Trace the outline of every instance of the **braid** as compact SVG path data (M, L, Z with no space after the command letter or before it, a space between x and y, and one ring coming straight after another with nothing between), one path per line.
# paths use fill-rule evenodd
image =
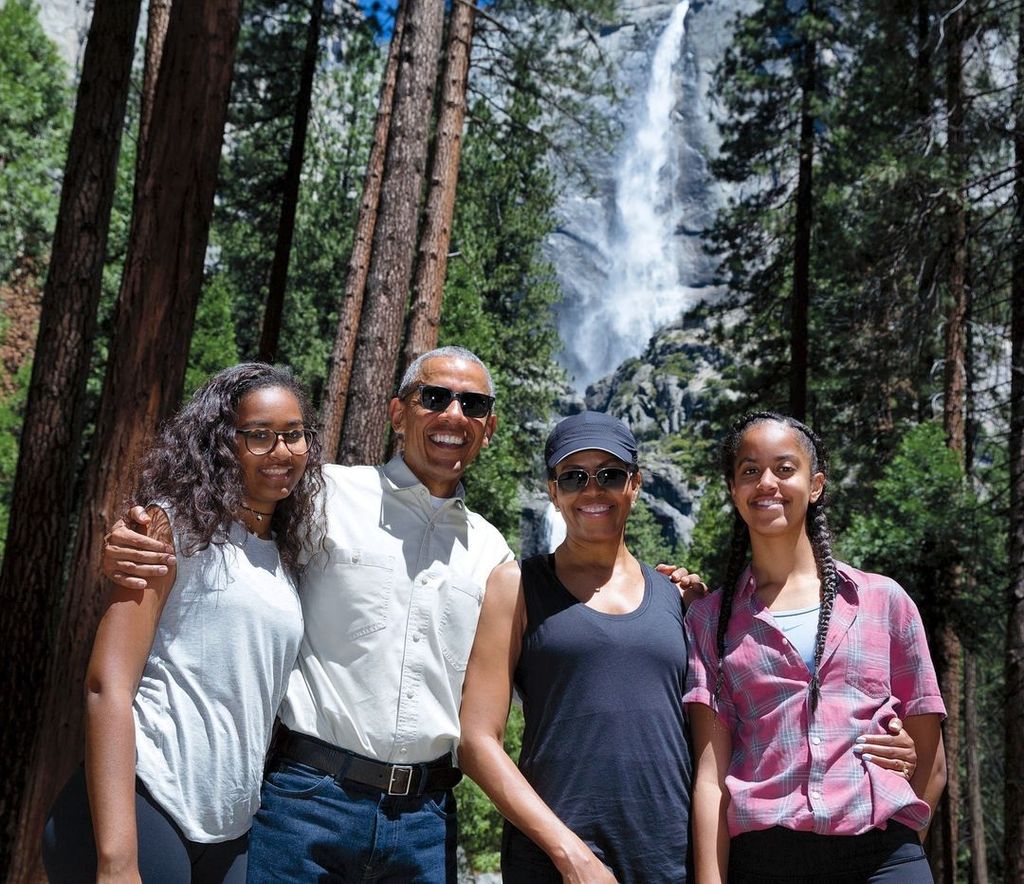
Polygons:
M826 516L826 494L824 488L817 501L809 504L806 519L806 530L813 551L820 583L821 601L815 642L814 663L810 686L811 712L815 713L820 697L819 669L824 652L828 628L838 588L838 573L833 555L831 535ZM793 418L772 412L755 412L742 417L730 430L721 446L721 468L730 488L737 454L745 431L754 424L772 421L788 426L800 434L809 457L811 474L822 473L827 479L829 470L827 449L821 439L809 427ZM734 511L735 519L730 557L728 580L724 587L729 593L723 597L718 632L719 668L718 685L721 685L725 633L731 608L732 594L741 569L749 534L738 513ZM739 525L743 528L742 537L738 536Z
M737 580L745 565L749 546L749 532L739 513L735 511L731 537L729 558L725 576L721 589L722 596L717 626L716 648L717 652L717 672L714 690L714 701L717 708L724 680L724 659L726 651L726 637Z
M812 714L816 711L820 695L819 672L825 646L828 628L838 585L838 574L832 552L831 535L821 500L809 508L807 517L809 537L817 566L818 576L821 583L821 599L814 651L814 663L811 684L811 710Z

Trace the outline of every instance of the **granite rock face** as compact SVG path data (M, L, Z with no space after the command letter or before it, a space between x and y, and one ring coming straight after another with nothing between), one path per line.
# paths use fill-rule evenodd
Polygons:
M641 352L656 329L679 318L696 303L718 297L714 264L703 249L703 235L727 194L711 176L708 163L721 142L711 112L712 75L727 47L735 14L750 5L749 0L690 1L680 33L669 29L682 3L653 0L625 0L620 5L620 21L599 34L600 49L617 71L620 102L600 108L623 134L619 145L609 153L588 146L580 158L588 170L592 186L567 185L557 208L558 226L546 243L546 255L555 266L564 296L556 310L564 348L560 358L574 384L581 389ZM657 229L630 232L630 226L655 221L636 217L636 197L651 201ZM658 158L649 169L641 168L648 153ZM663 37L677 35L680 42L662 47Z

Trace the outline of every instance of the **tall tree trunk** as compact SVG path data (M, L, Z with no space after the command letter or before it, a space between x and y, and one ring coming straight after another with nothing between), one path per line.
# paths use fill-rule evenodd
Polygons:
M965 720L965 745L971 855L971 884L988 884L989 878L988 873L983 801L981 791L982 764L980 746L980 731L978 719L977 680L977 664L973 653L966 653L965 659L964 696Z
M105 598L99 563L103 535L120 513L123 489L119 486L156 426L173 412L180 400L196 304L198 300L239 25L239 0L189 0L172 6L156 94L148 148L137 190L127 255L94 440L84 483L84 499L69 580L42 706L45 725L36 744L32 768L39 800L33 811L44 810L55 789L74 767L82 745L81 686L92 640Z
M381 186L404 28L407 0L401 0L396 10L388 59L380 91L372 144L365 175L346 281L322 407L322 433L325 461L337 460L342 427L344 421L354 354L380 200Z
M259 358L269 363L276 360L294 230L311 104L312 91L319 50L321 25L325 0L313 0L300 74L299 89L296 98L292 135L283 187L281 208L259 350Z
M448 43L439 114L436 130L432 171L417 255L411 304L406 327L406 336L401 365L402 372L418 357L436 346L459 172L462 134L466 110L466 93L476 7L466 0L454 0L449 20Z
M1009 460L1008 566L1007 621L1004 668L1005 686L1004 721L1005 782L1004 801L1004 865L1006 881L1024 881L1024 744L1021 739L1024 729L1024 6L1018 13L1017 81L1015 99L1014 157L1016 173L1014 185L1015 204L1014 213L1015 240L1011 281L1011 374Z
M157 85L171 10L172 0L149 0L147 7L147 31L143 80L140 105L140 117L136 151L135 181L137 185L141 177L143 159L146 155Z
M365 303L361 314L341 447L342 463L372 463L381 460L384 455L386 406L392 390L398 360L416 244L419 209L429 141L432 105L444 19L444 0L409 0L408 4L377 219L366 286Z
M80 449L84 394L95 324L140 7L140 1L96 0L85 52L51 257L44 294L12 499L6 551L0 582L0 633L5 659L0 676L0 748L12 764L0 790L1 835L0 868L7 868L17 881L31 862L30 850L14 850L31 787L27 759L41 723L39 700L44 684L54 617L60 598L72 487Z
M793 264L793 282L790 327L790 378L789 409L791 414L799 420L805 420L807 411L808 321L810 298L810 265L813 207L814 117L814 101L817 84L817 46L815 40L807 36L802 50L800 126L798 154L798 173ZM805 14L813 18L816 14L816 2L809 0Z
M947 112L947 148L951 186L948 209L948 273L949 305L946 317L944 396L944 424L948 447L960 455L962 464L965 445L966 381L966 331L968 306L965 142L964 138L963 11L961 6L950 18L947 31L946 106ZM947 784L939 808L937 833L942 848L931 856L937 879L952 884L956 880L961 798L961 788L959 772L963 653L961 642L947 615L954 607L963 578L963 564L955 561L947 569L936 590L935 610L941 613L936 627L934 653L939 681L947 708L947 717L943 724L944 745L947 756Z

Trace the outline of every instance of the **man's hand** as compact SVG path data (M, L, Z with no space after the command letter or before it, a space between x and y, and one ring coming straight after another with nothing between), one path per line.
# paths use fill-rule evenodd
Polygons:
M132 528L123 520L118 521L104 539L104 543L101 568L104 575L116 584L127 589L146 589L147 578L164 575L175 561L173 547L147 535L151 522L151 516L141 507L135 506L127 516Z
M694 600L702 598L708 594L709 590L698 574L689 572L685 567L669 564L657 564L656 570L671 580L678 588L683 599L684 605L688 607Z
M894 771L910 781L917 767L917 755L914 741L904 729L900 719L894 716L888 723L889 734L879 733L867 734L860 736L853 750L865 761Z

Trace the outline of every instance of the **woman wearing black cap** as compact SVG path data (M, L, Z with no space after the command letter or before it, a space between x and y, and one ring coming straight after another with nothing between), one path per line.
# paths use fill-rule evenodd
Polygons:
M567 537L554 553L500 566L490 577L464 687L459 764L491 798L507 820L502 847L502 873L505 883L553 881L681 882L689 879L688 828L691 763L681 696L687 667L680 593L670 581L636 559L624 545L625 523L641 489L636 440L623 422L600 412L584 412L561 421L550 434L545 450L550 498L565 520ZM513 684L523 699L525 731L519 768L504 754L502 742Z
M502 873L505 884L557 882L682 882L693 880L689 831L691 761L682 702L687 652L683 627L684 609L677 586L632 556L623 542L626 520L640 492L636 439L622 422L604 413L586 412L562 420L550 434L545 449L549 495L566 522L567 539L553 553L499 566L490 576L464 685L459 766L481 786L507 820L502 845ZM525 730L518 768L502 749L513 685L523 699ZM870 737L870 753L914 762L913 742L904 734ZM681 581L695 592L702 585L694 574Z

